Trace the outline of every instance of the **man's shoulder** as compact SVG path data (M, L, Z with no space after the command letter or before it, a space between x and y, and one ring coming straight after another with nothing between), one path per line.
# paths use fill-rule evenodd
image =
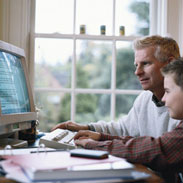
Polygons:
M143 91L139 94L138 98L141 99L147 100L151 99L152 100L153 93L149 91Z
M147 108L147 105L150 106L148 105L152 103L152 94L153 96L152 92L148 91L142 91L138 96L135 101L134 103L134 107L144 108L146 106Z

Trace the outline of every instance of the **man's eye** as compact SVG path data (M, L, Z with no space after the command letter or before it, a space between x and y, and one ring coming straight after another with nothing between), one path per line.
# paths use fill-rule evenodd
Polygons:
M149 65L151 63L147 62L144 62L143 65Z

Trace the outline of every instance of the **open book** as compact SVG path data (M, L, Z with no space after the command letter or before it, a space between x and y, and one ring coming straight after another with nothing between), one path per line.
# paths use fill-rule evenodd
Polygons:
M12 165L20 166L23 171L28 178L31 182L46 181L69 181L97 179L113 179L134 180L143 179L148 177L150 175L142 172L138 172L134 170L134 166L123 159L112 156L109 156L109 158L100 160L96 159L83 158L79 157L71 157L69 152L63 151L65 152L38 153L34 154L14 155L7 155L2 157L8 160L6 161L11 161Z

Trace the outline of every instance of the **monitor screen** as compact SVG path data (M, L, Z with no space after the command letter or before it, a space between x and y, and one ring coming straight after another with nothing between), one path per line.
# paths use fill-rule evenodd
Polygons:
M21 65L20 57L4 52L0 52L0 93L1 109L1 113L4 114L8 114L26 112L30 112L30 105L28 91L26 83L26 81L22 64Z
M30 129L33 122L37 120L37 116L35 108L31 86L29 80L29 75L27 69L25 55L23 49L14 46L14 45L0 41L0 137L6 135L19 131Z

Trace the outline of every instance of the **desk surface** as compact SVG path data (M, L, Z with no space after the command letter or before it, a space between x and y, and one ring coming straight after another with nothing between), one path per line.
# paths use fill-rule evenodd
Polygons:
M142 165L138 164L136 164L136 169L139 171L141 171L149 173L151 176L152 177L150 177L143 182L145 183L164 183L164 180L153 172L153 171L150 170L146 167Z
M142 182L145 183L164 183L163 179L161 178L150 170L144 166L139 164L134 165L136 166L136 170L146 172L150 174L152 176ZM6 179L7 178L0 177L0 182L3 183L18 183L18 182ZM92 183L108 183L106 182L110 183L108 182L112 183L111 179L110 181L92 181ZM114 181L114 183L124 182L125 181L121 181L117 180L119 181ZM84 180L83 183L86 183ZM75 183L77 182L72 182Z

